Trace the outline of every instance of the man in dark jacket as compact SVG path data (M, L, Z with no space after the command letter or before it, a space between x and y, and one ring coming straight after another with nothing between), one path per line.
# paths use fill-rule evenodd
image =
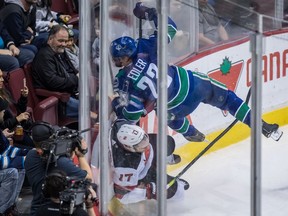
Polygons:
M16 46L21 46L31 50L36 54L38 50L36 46L32 45L32 42L35 36L36 16L36 8L35 4L38 0L6 0L6 4L4 8L0 12L0 20L2 21L9 33L12 37L14 41Z
M59 25L57 25L51 28L47 44L47 46L41 48L34 58L32 68L32 74L35 87L40 88L47 89L51 91L67 92L71 94L70 98L66 105L66 116L71 117L78 117L78 110L79 102L77 98L78 86L78 71L74 67L70 60L65 51L66 44L68 40L68 32L66 28Z

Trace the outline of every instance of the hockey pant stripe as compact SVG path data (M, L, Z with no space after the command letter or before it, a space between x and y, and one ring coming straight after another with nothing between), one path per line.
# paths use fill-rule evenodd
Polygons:
M236 119L250 126L250 109L248 105L232 91L228 90L228 96L226 101L223 107L220 108L223 110L228 110L231 115L235 116Z
M236 112L235 117L242 122L243 122L249 125L250 127L250 120L249 122L245 122L245 120L249 114L250 117L250 109L247 104L243 102L239 108Z
M176 107L183 102L186 98L189 92L190 85L189 78L187 71L183 68L181 68L177 67L177 69L179 80L179 89L175 97L168 102L168 110Z
M182 119L169 120L168 123L169 127L179 133L183 134L187 132L189 128L189 122L187 118L180 118Z

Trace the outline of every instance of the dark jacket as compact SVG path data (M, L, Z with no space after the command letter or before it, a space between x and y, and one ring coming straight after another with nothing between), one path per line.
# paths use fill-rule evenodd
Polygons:
M8 129L13 130L19 123L16 118L16 116L10 111L12 110L6 109L4 113L3 121L4 119L4 121L0 123L0 129L4 130L6 128L10 128ZM28 103L27 97L21 96L16 104L14 101L13 104L15 106L17 113L17 115L26 111L27 107L27 101Z
M35 87L40 88L47 89L53 91L73 93L78 89L78 79L77 75L78 71L74 67L66 53L61 54L62 58L66 63L66 68L62 63L59 58L59 54L56 54L49 45L47 45L39 50L34 59L32 65L32 74Z
M1 21L0 22L0 36L3 40L4 41L4 45L6 46L10 44L14 44L13 38L12 38L5 27Z
M4 7L4 8L0 10L0 19L14 40L14 41L17 47L18 46L23 43L25 43L25 40L29 40L34 36L31 32L27 30L27 27L30 27L35 33L36 19L36 8L34 5L31 9L31 10L26 12L20 5L12 3L8 4Z

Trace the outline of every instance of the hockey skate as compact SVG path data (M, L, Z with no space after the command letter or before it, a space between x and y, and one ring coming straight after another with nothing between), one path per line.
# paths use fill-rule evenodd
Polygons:
M181 162L181 157L180 156L175 154L170 154L172 155L167 156L167 161L166 159L167 163L167 164L172 165L177 164Z
M268 138L270 137L276 141L279 141L281 137L283 134L284 133L280 130L279 129L279 125L277 124L271 124L267 123L264 121L262 121L262 132L264 136Z
M184 136L186 140L187 139L188 141L195 142L203 142L205 139L205 135L200 132L195 128L195 134L193 135L188 136Z

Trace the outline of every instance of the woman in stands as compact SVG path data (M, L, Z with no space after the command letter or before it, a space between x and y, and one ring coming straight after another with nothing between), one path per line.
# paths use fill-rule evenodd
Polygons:
M25 83L24 87L21 91L21 95L18 101L17 102L13 101L12 96L11 98L10 94L4 86L4 82L3 73L1 69L0 70L0 97L5 100L10 104L10 107L14 107L16 110L17 115L14 115L10 108L6 109L4 115L3 120L4 121L0 123L0 129L3 130L7 128L10 130L15 130L15 128L19 125L20 125L24 128L23 139L21 140L14 140L18 142L15 143L26 145L24 146L34 147L33 141L30 137L30 136L24 131L29 129L31 125L30 116L29 112L26 111L27 108L28 96L29 91Z

